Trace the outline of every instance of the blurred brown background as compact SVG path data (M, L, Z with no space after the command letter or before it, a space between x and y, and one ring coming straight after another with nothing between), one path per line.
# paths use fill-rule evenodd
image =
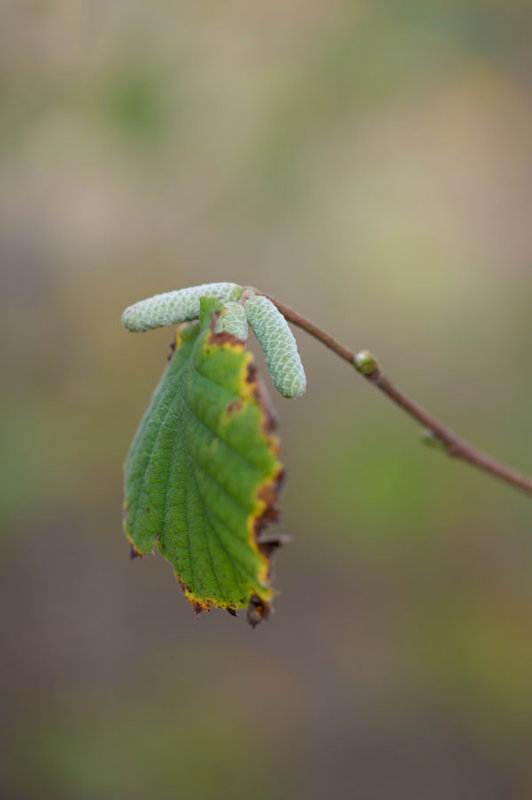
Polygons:
M195 619L165 562L156 556L132 562L121 528L122 466L127 447L166 359L170 330L133 336L119 327L123 307L150 294L208 281L228 280L259 286L319 322L354 348L370 347L405 390L476 443L524 471L531 472L532 206L532 12L528 0L422 0L226 2L3 0L0 13L0 152L2 401L2 713L4 726L2 798L87 800L324 798L505 800L532 797L532 516L529 498L421 446L417 427L321 346L298 333L310 388L300 402L272 396L280 417L288 475L281 532L294 538L276 559L277 613L256 631L218 611Z

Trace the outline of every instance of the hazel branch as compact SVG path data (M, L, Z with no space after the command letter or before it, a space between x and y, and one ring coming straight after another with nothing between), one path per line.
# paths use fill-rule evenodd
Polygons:
M532 479L495 459L474 446L419 405L393 383L385 374L374 356L366 350L355 353L314 323L270 295L254 290L257 295L263 295L271 301L288 321L305 331L318 340L355 368L358 372L410 416L424 427L429 441L439 445L450 457L463 461L528 494L532 494Z

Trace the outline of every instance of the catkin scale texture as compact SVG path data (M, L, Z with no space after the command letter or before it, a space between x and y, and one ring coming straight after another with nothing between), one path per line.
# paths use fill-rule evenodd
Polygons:
M271 375L274 385L281 395L288 398L301 396L306 388L306 378L304 370L297 348L295 339L285 319L269 299L263 296L255 295L244 303L244 307L249 323L263 350L266 364Z
M242 288L234 283L225 282L205 284L156 295L152 297L141 301L126 308L122 315L122 324L129 330L135 332L141 332L160 327L179 323L199 318L200 312L200 298L206 296L213 296L218 297L223 301L237 301L242 292Z
M242 304L235 302L229 302L224 305L217 322L215 330L216 333L225 332L230 334L243 341L247 341L248 335L248 329L246 313Z

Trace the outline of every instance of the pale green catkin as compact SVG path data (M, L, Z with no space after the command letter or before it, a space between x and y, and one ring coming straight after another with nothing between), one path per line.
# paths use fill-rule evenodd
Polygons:
M237 301L244 290L234 283L224 282L206 284L173 291L153 296L126 308L122 315L122 323L124 327L133 332L141 332L163 326L175 324L199 318L200 314L200 298L206 296L218 297L223 301Z
M265 360L275 386L282 396L289 398L302 396L306 388L306 379L304 369L297 348L295 339L284 317L267 297L255 295L244 303L244 308L250 325L263 349Z
M243 341L247 341L248 335L248 329L246 313L242 304L235 302L229 302L224 305L217 322L215 330L215 333L226 332Z

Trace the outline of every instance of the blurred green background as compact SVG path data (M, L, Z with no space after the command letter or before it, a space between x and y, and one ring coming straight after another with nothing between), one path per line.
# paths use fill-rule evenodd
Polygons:
M508 800L532 797L532 516L529 498L419 445L418 428L320 345L298 333L310 389L300 402L275 397L288 472L281 531L293 539L276 558L276 614L256 631L218 611L196 619L161 557L132 561L121 529L122 465L127 447L167 357L170 330L132 336L119 327L123 307L159 291L226 279L257 286L296 307L355 348L370 347L403 388L477 444L526 472L531 468L532 212L532 10L527 0L360 0L273 0L269 3L115 0L2 0L0 15L0 135L2 447L2 704L4 733L1 796L18 800L179 800L309 798Z

